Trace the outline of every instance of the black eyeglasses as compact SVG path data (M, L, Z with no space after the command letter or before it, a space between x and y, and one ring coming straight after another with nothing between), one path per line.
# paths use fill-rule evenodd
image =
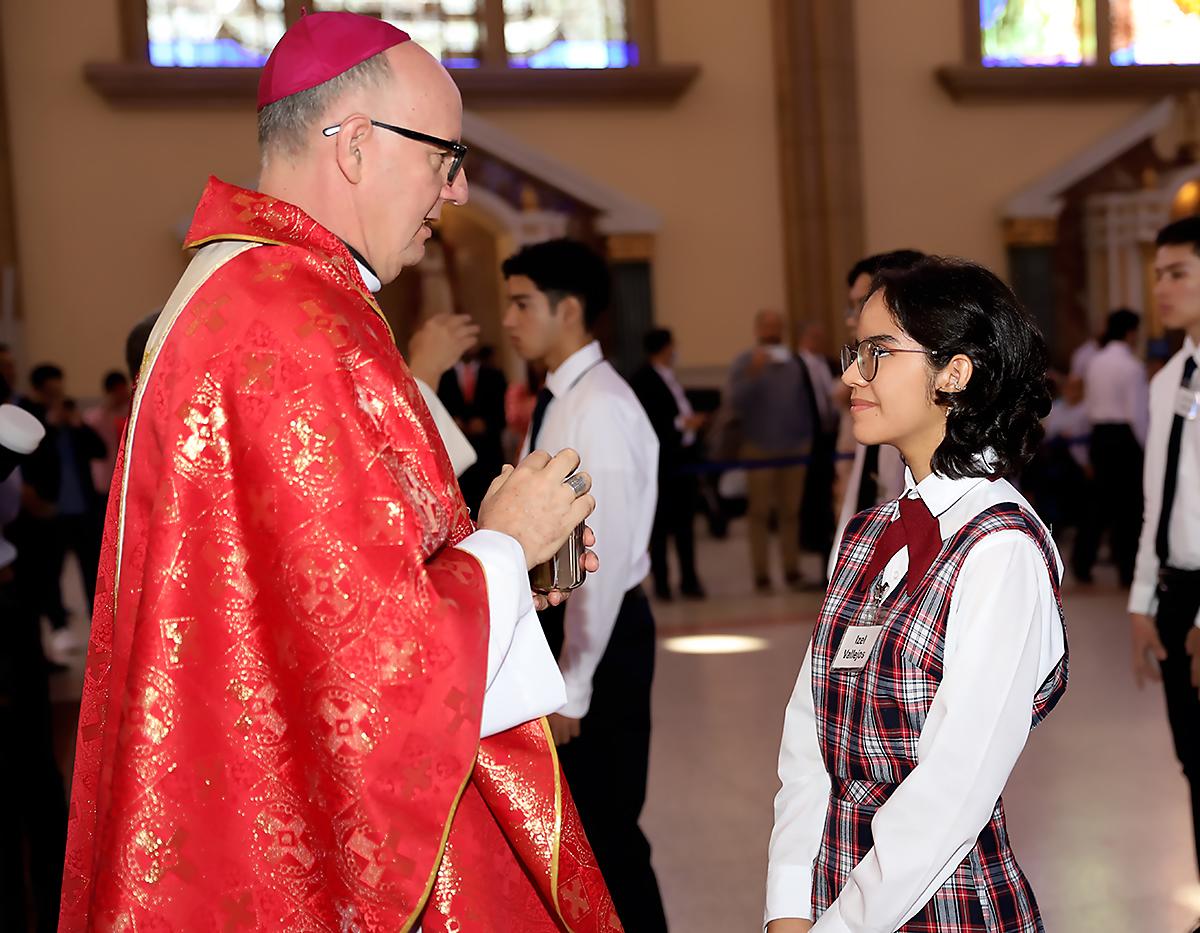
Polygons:
M851 365L857 364L860 375L865 382L870 382L877 376L879 359L892 353L919 353L927 355L931 352L924 349L917 349L884 347L868 339L859 342L855 347L843 346L841 353L841 363L843 372L849 369Z
M453 185L468 151L468 147L460 142L448 140L428 134L389 124L373 119L369 121L373 126L384 129L411 140L428 144L440 149L451 156L450 168L447 177L447 185ZM324 128L321 133L328 138L340 132L341 124Z

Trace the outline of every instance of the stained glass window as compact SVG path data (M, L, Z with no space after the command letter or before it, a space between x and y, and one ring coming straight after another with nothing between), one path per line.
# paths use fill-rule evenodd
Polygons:
M305 0L310 11L348 11L382 18L409 32L415 40L449 67L470 68L484 64L525 68L621 68L637 65L637 49L627 33L626 0ZM146 0L150 62L156 66L175 67L208 66L260 67L285 30L296 5L284 0ZM492 21L489 12L505 20L503 42L486 46L485 23Z
M147 0L147 19L150 63L157 66L193 67L198 66L260 66L285 30L284 0Z
M482 51L481 0L316 0L312 7L316 11L346 11L377 16L405 30L423 47L449 67L476 67L480 64Z
M636 48L628 41L624 0L503 0L505 19L505 39L510 65L518 67L543 68L619 68L636 64Z
M1076 66L1096 63L1095 0L979 0L983 65L989 66Z
M1177 64L1200 64L1200 0L1110 0L1110 12L1112 24L1112 43L1111 62L1115 65Z

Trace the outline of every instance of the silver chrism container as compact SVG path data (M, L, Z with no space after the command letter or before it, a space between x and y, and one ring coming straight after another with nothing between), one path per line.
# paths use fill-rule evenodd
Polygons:
M532 568L529 573L532 592L544 595L554 590L569 591L579 587L584 581L587 572L583 569L581 558L585 551L583 540L585 523L581 522L574 529L558 552L549 560Z

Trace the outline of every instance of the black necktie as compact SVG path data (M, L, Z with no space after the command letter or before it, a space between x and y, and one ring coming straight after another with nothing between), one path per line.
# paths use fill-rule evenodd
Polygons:
M1162 500L1156 538L1156 552L1161 565L1165 567L1169 562L1169 535L1170 517L1176 490L1183 429L1185 420L1184 416L1176 412L1172 422L1167 451ZM1188 356L1184 366L1181 387L1187 387L1197 368L1195 356Z
M538 437L547 407L554 397L552 391L544 385L538 392L536 404L532 415L530 437L530 452L537 448Z

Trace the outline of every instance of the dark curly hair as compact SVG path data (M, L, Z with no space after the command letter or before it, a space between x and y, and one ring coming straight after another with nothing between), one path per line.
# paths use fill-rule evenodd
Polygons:
M1014 475L1031 460L1044 435L1041 420L1050 410L1051 399L1046 380L1047 350L1040 330L1006 284L988 269L964 260L931 256L908 268L883 270L873 281L872 294L880 290L893 320L926 350L932 371L941 371L957 353L967 356L974 366L973 376L961 391L952 393L932 389L935 403L947 409L946 436L932 457L932 469L950 478ZM990 450L986 463L981 457Z
M516 276L526 276L546 295L553 309L565 296L572 295L578 298L583 308L585 323L588 332L593 329L600 314L608 307L611 291L610 275L604 259L582 242L566 238L562 238L525 246L502 263L502 273L506 279Z

